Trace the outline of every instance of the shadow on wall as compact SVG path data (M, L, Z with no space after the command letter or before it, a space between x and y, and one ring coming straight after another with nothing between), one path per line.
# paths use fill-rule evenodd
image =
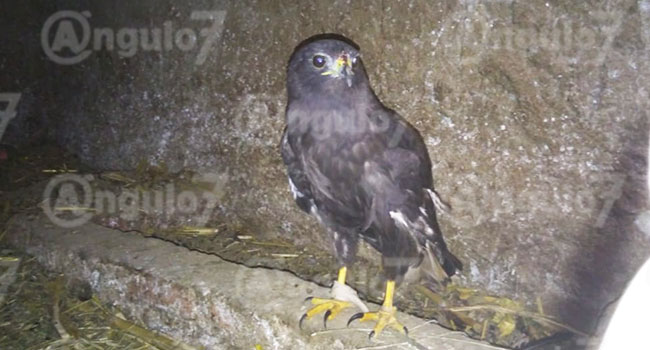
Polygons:
M562 309L564 313L561 317L573 326L586 332L593 333L605 310L613 301L610 295L621 295L630 279L650 255L650 238L635 225L635 220L640 213L647 209L648 193L647 185L648 153L648 134L649 126L647 118L643 118L643 123L631 132L628 140L617 160L616 173L621 174L625 179L618 193L619 197L613 204L608 217L600 227L589 227L580 244L579 253L567 267L573 277L574 293L578 298L575 302L568 302ZM632 245L645 244L647 248L645 256L639 254L632 255Z

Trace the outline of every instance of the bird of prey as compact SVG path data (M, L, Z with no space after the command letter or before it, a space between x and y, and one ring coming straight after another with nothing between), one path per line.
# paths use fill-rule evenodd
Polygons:
M343 37L317 37L305 41L296 48L289 61L287 76L288 102L286 112L286 124L281 143L281 154L287 168L290 188L299 208L314 216L325 228L340 266L337 280L333 288L345 284L347 269L354 261L359 239L363 239L381 254L383 271L387 280L383 305L379 311L354 314L350 320L375 321L376 325L369 336L378 335L387 325L405 334L408 330L395 319L396 308L392 305L395 287L409 270L418 270L441 284L462 267L460 261L448 251L436 218L435 203L438 198L433 189L431 162L425 145L418 131L394 111L384 106L372 90L358 50L355 45ZM352 305L346 298L338 298L311 298L313 307L304 314L300 322L324 311L325 322L332 319L343 309Z

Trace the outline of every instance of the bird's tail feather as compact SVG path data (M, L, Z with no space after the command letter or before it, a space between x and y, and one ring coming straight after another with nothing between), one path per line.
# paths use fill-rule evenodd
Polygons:
M448 275L451 276L462 270L463 266L460 260L455 256L446 248L442 252L444 257L443 260L443 268Z
M441 246L433 242L427 242L425 248L426 255L422 267L423 271L432 279L439 283L444 283L448 281L451 276L462 270L462 262L450 252L448 250L444 244Z

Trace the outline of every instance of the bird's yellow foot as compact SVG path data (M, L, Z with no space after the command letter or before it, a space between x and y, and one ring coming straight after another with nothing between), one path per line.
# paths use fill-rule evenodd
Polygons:
M348 325L355 320L359 319L361 321L377 321L373 331L369 334L369 338L380 334L385 327L389 326L408 336L408 329L399 322L397 320L395 316L397 309L393 305L393 300L395 288L395 280L388 280L386 286L386 291L384 301L379 311L375 312L370 312L358 313L349 318Z
M302 330L302 324L305 319L309 319L314 316L323 312L324 312L324 327L327 328L327 321L333 319L344 309L353 305L351 302L344 301L333 299L326 299L322 298L308 297L306 301L310 300L313 305L316 305L303 314L299 322L299 325Z
M403 334L408 335L408 329L399 322L395 317L397 309L391 306L390 308L382 306L380 310L376 312L357 313L350 318L348 322L348 326L354 321L358 319L361 321L376 321L376 325L369 335L369 339L380 334L384 328L388 326L393 328Z

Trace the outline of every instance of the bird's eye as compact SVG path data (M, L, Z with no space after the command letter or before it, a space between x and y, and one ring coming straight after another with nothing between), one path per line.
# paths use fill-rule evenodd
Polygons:
M314 56L312 61L313 65L317 68L323 68L326 62L326 57L321 55L317 55L315 56Z

